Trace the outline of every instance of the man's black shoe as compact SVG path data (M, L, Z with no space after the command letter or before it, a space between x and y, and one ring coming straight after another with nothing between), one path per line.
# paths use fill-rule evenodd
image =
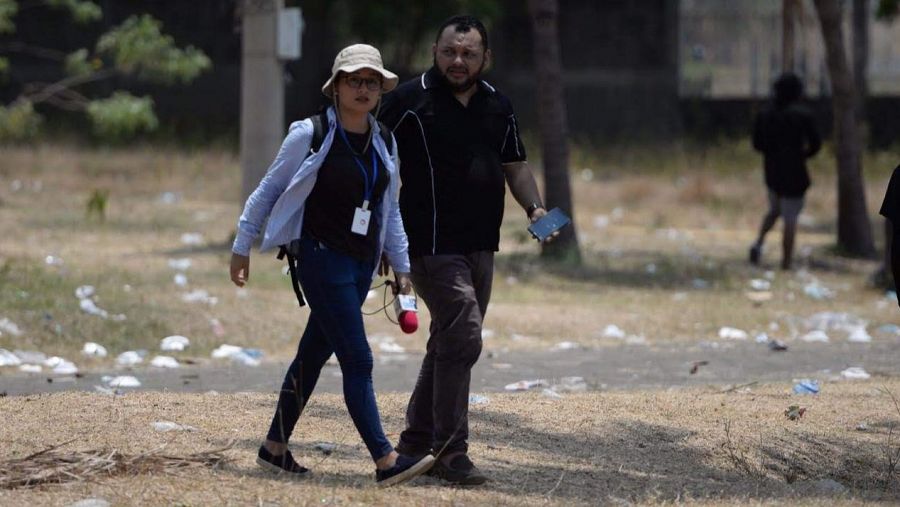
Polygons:
M395 464L392 468L384 470L376 470L376 483L378 487L387 487L401 484L410 480L429 471L435 460L431 455L427 455L418 457L411 457L400 453Z
M754 265L759 265L760 263L761 251L761 247L755 245L750 248L749 253L749 262Z
M459 454L449 460L449 464L442 459L437 460L428 475L439 478L452 484L468 486L484 484L488 479L472 462L466 454Z
M308 469L298 464L294 459L290 451L286 449L285 453L277 456L272 454L262 445L259 450L256 462L262 468L275 473L286 473L298 477L305 477L311 474Z

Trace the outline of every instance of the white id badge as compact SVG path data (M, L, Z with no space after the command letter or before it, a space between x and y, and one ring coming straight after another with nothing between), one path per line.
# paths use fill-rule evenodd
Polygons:
M371 210L361 208L357 206L354 216L351 231L354 233L366 236L367 234L371 217Z

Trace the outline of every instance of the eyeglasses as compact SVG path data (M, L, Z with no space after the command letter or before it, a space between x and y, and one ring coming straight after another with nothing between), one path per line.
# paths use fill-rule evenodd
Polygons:
M364 83L368 91L379 91L382 87L381 80L376 78L364 78L352 75L348 75L345 79L346 83L353 89L359 89Z

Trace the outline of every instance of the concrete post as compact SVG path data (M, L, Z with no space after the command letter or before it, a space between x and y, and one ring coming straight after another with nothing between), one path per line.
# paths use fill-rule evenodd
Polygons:
M258 184L277 152L284 137L284 93L283 70L277 54L278 18L279 11L283 9L283 0L243 0L241 82L240 153L240 161L242 173L242 205Z

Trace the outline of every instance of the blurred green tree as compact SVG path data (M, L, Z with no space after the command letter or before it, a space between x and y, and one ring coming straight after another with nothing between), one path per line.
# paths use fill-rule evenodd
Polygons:
M81 48L69 54L17 42L0 45L0 80L6 79L10 70L10 59L3 54L20 53L59 62L67 76L53 83L27 83L18 97L10 103L0 105L0 141L22 141L34 138L39 132L42 119L34 105L45 104L69 111L87 114L97 136L107 141L122 141L140 132L153 131L158 125L152 97L136 97L125 91L116 91L106 98L88 97L78 89L90 83L123 76L164 84L189 83L201 73L211 67L211 61L202 51L191 46L181 49L176 46L172 37L163 33L159 21L148 15L130 17L100 36L93 49ZM65 10L76 23L90 23L102 19L102 9L93 2L85 0L31 0L27 2L0 0L0 34L15 33L14 17L23 11L40 8Z

